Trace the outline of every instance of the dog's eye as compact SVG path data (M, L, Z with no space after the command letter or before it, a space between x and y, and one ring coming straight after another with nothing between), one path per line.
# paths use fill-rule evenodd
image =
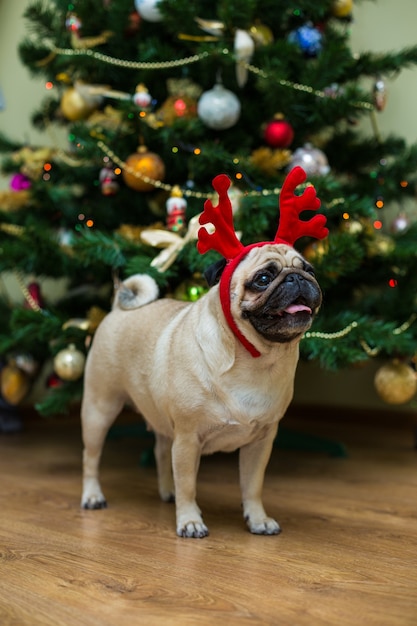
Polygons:
M274 276L268 271L262 271L257 274L254 278L253 282L252 283L252 287L259 290L263 290L267 288L274 278Z

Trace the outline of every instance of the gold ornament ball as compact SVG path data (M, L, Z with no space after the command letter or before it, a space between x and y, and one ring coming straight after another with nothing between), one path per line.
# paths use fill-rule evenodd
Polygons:
M14 363L10 363L4 367L1 372L1 394L5 401L14 406L19 404L27 394L30 388L30 378L27 373L18 367Z
M165 176L165 166L162 160L157 154L150 152L145 148L140 148L139 151L129 156L126 160L126 164L131 172L124 168L122 175L127 186L134 190L142 192L154 190L155 186L154 181L163 181Z
M352 13L353 7L353 0L333 0L331 9L332 15L339 18L348 17Z
M327 240L322 241L315 241L309 244L303 251L303 255L305 259L312 263L318 262L318 261L323 259L328 253L329 245Z
M396 360L382 366L375 374L374 383L377 393L383 401L389 404L402 404L408 402L415 394L417 390L417 381L416 374L412 367L397 360Z
M61 101L61 111L65 118L70 121L79 121L88 118L91 113L97 108L95 103L86 101L75 87L71 87L64 92Z
M56 354L53 363L56 374L63 380L74 381L80 378L84 371L85 359L85 355L76 348L74 344L70 344L69 346Z
M274 37L271 29L267 26L259 21L256 21L249 29L250 34L254 40L255 44L260 47L265 46L270 44L274 42Z

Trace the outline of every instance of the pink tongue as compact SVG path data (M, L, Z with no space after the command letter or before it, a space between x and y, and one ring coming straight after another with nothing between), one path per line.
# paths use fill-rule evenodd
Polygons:
M309 312L311 315L312 311L310 307L300 304L291 304L283 311L290 314L294 314L298 312L305 311Z

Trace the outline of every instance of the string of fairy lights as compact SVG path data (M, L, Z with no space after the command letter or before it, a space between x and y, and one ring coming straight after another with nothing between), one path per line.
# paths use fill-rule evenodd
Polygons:
M116 58L99 52L90 48L75 49L58 47L50 42L47 46L51 52L45 58L37 62L38 66L47 65L56 55L72 57L87 56L99 62L127 69L138 70L164 70L187 66L204 60L212 54L218 54L218 50L212 52L206 51L180 59L155 62L143 62ZM98 138L97 143L98 148L116 165L155 187L170 192L173 186L151 178L129 167L123 159L112 150L103 140ZM315 89L311 86L271 76L268 72L249 63L244 63L245 68L251 73L267 80L277 80L280 85L291 89L309 94L317 98L324 98L328 96L325 91ZM339 331L333 332L307 331L304 336L308 339L321 339L327 341L336 341L346 337L361 326L358 322L353 321ZM33 299L26 286L21 272L15 270L15 277L26 300L31 309L38 312L43 311L38 303ZM372 125L375 135L379 136L378 130L375 118L375 107L372 102L364 101L354 101L351 106L368 111L371 115ZM407 331L417 319L417 313L413 313L405 322L392 331L393 335L399 335ZM251 196L262 196L277 195L281 192L281 187L275 187L271 189L251 190L245 194ZM381 352L377 346L373 348L364 340L360 338L359 343L366 354L371 357L377 356ZM15 236L19 236L23 233L21 228L6 224L0 224L1 230ZM186 188L183 193L187 197L202 198L212 197L210 193L201 192ZM105 95L116 98L131 98L130 94L114 93L110 91ZM332 208L345 202L343 198L336 198L328 204L328 208ZM225 55L234 54L228 48L224 48L220 51ZM66 154L61 150L56 150L64 160ZM71 155L71 163L78 164Z

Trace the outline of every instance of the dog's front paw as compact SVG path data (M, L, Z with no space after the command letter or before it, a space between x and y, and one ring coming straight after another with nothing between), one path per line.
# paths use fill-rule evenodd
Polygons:
M208 529L205 524L201 521L202 522L188 522L177 526L177 535L181 537L190 538L202 538L207 537L209 533Z
M107 508L107 502L101 490L99 485L94 483L90 484L86 481L86 484L83 493L81 501L81 507L84 509L88 509L90 510Z
M252 520L248 517L245 519L250 532L254 534L263 535L276 535L280 533L281 529L278 523L273 518L267 517L260 520Z
M85 499L83 497L81 504L81 505L83 509L92 510L102 509L107 508L107 502L104 496L98 497L93 496Z

